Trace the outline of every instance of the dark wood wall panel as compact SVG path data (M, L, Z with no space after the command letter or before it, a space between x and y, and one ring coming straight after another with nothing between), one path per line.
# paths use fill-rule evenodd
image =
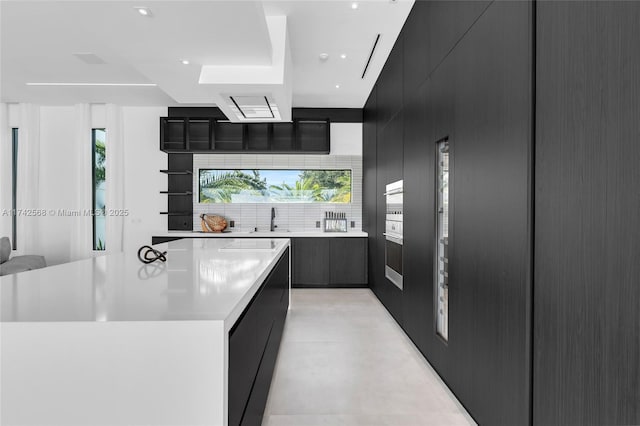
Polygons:
M530 379L530 236L529 231L532 67L531 2L427 2L417 1L377 83L376 175L378 201L368 214L377 215L376 249L377 261L372 260L375 284L374 291L465 406L480 424L512 425L529 423ZM450 137L453 160L450 289L450 339L447 345L436 335L433 261L435 242L435 142L445 136ZM385 184L402 177L405 183L404 291L400 292L384 276L384 200L382 194ZM365 130L365 151L374 144L373 131Z
M640 223L638 219L640 210L640 79L640 25L640 2L537 2L537 57L535 227L534 382L533 421L537 425L640 424Z
M399 112L403 104L403 33L401 32L382 70L377 83L377 120L379 129L385 125L393 116Z
M469 393L468 407L480 424L526 424L529 419L530 311L530 278L529 199L532 95L531 4L524 2L495 2L485 12L445 60L451 62L453 82L449 84L453 101L453 123L449 136L452 166L451 198L452 202L451 221L449 278L450 282L449 294L451 311L449 351L460 364L469 367L453 369L451 378L454 389Z
M375 85L363 109L363 230L368 233L368 282L370 287L375 291L377 283L376 266L378 262L377 251L377 205L380 193L377 188L377 122L376 118L377 102L377 90Z

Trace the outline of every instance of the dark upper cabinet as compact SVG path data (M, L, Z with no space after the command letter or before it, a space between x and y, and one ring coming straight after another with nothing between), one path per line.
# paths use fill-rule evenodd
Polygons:
M227 153L231 152L278 153L328 154L330 150L330 119L296 119L291 123L233 123L227 120L205 118L161 117L160 122L160 150L170 153Z
M330 133L329 124L327 120L296 120L296 136L298 148L301 151L309 153L317 152L318 153L329 153Z
M269 123L256 123L245 126L245 136L246 144L245 149L252 151L269 151L269 141L271 129Z
M295 128L294 123L273 123L271 126L272 130L271 141L271 151L275 153L280 152L287 153L294 150L295 146Z
M167 152L184 152L187 148L186 142L187 138L186 131L186 127L187 119L183 118L163 118L160 119L160 150Z
M215 120L213 138L213 151L242 151L244 147L244 125L240 123L234 123L223 120Z
M212 121L204 117L204 119L191 118L187 120L186 126L187 132L187 149L192 152L207 151L211 148L210 144L212 128Z

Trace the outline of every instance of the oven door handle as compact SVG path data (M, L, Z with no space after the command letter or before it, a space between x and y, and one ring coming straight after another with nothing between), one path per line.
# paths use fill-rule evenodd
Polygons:
M387 233L383 233L383 234L386 238L386 240L388 240L397 244L402 245L403 245L403 239L402 237L398 237L392 234Z

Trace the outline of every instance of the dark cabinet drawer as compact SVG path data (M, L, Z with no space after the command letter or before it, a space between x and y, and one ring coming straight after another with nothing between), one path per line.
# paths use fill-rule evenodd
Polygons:
M253 425L259 426L261 423L281 338L288 306L289 262L289 251L287 249L280 259L239 319L229 333L228 424L233 426L242 425L246 426Z

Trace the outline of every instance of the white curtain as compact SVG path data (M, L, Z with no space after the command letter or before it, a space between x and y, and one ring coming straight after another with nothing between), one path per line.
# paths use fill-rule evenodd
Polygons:
M11 237L12 225L12 219L9 212L12 207L12 145L11 130L8 123L8 109L6 103L0 104L0 198L0 237L5 236Z
M17 179L17 209L37 211L39 207L40 171L40 109L38 105L28 104L20 104L20 120ZM41 216L35 215L18 215L17 219L18 249L21 253L37 254L41 252L40 233Z
M107 211L106 222L106 248L108 253L116 253L123 251L124 220L125 218L124 193L125 189L124 180L124 142L123 117L122 108L109 103L106 107L106 192L105 203Z
M74 190L75 194L73 208L80 212L85 212L93 208L92 202L92 143L91 104L76 104L74 112L75 125L74 156L75 181ZM70 261L91 257L93 249L92 241L93 225L92 216L81 214L74 218L70 241Z

